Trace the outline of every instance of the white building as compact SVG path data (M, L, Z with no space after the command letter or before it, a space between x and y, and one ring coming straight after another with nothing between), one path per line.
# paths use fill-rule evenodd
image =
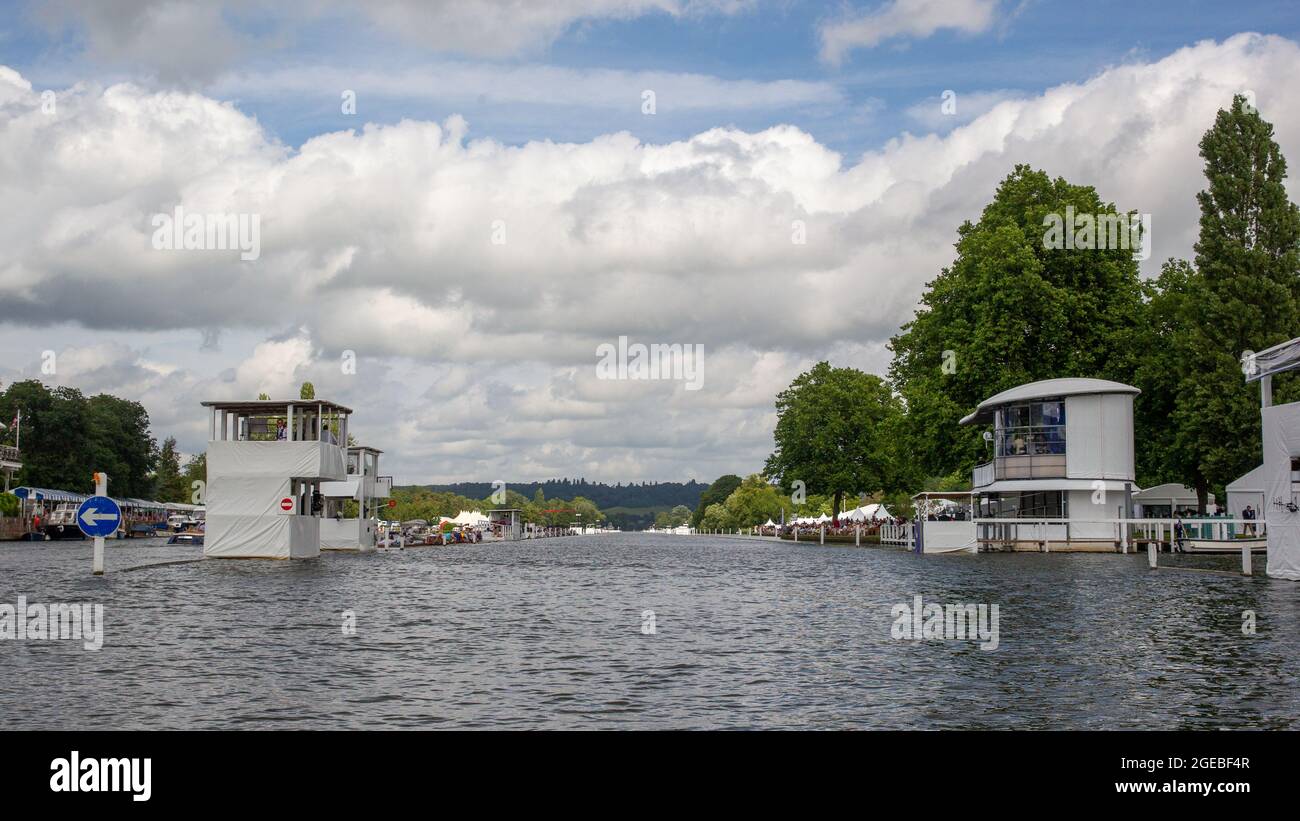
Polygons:
M985 437L993 458L975 468L971 482L975 519L1005 519L1007 524L978 525L978 542L991 548L1073 550L1113 550L1122 546L1124 529L1110 520L1129 518L1134 480L1133 404L1138 388L1101 379L1059 378L1024 384L986 399L960 423L992 425Z
M341 550L366 552L374 549L377 541L380 508L391 495L392 477L379 476L379 458L381 450L364 446L348 446L347 451L346 476L343 481L322 482L320 489L326 500L320 524L320 546L322 550ZM344 506L349 500L357 503L357 517L344 517Z
M321 482L346 480L345 453L339 442L346 442L350 409L322 400L203 402L210 412L210 439L207 452L206 521L204 556L232 558L309 558L319 556L324 497L319 493Z

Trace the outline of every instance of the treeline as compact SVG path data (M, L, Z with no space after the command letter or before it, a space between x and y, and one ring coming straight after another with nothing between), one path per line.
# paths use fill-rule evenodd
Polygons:
M539 488L530 499L517 491L507 490L502 502L493 501L490 493L482 498L476 498L448 491L418 486L393 488L391 499L396 504L381 511L379 516L392 520L406 521L420 519L436 524L440 516L453 517L462 511L479 511L484 513L496 509L517 509L522 511L521 520L526 523L547 526L567 526L581 523L594 524L603 522L605 518L598 506L590 499L580 496L569 498L547 497Z
M140 403L105 394L87 397L74 387L48 387L36 379L12 383L0 393L0 419L6 427L0 439L6 445L21 444L22 468L17 477L17 484L87 493L94 492L93 471L104 471L110 476L109 494L118 497L142 498L168 502L190 502L193 495L191 482L206 478L203 455L191 459L182 467L174 438L168 438L160 447L151 433L148 413ZM14 424L21 410L21 426Z
M788 510L797 491L830 497L832 510L843 510L865 493L903 514L909 491L969 488L970 470L990 457L983 426L962 426L958 422L984 398L1028 382L1060 377L1093 377L1133 384L1142 391L1135 401L1136 480L1143 487L1173 481L1195 487L1201 502L1261 462L1259 389L1244 382L1242 356L1300 336L1300 213L1285 192L1286 165L1269 124L1240 95L1218 116L1199 144L1208 186L1197 197L1202 216L1194 260L1169 259L1155 280L1142 280L1134 252L1151 237L1132 242L1101 242L1101 224L1151 225L1101 198L1095 190L1020 164L1000 185L978 221L958 227L955 261L927 285L918 311L891 340L888 379L819 362L778 396L774 450L762 474L780 487L779 502ZM698 525L712 509L715 523L727 511L734 526L757 523L774 500L757 486L730 503L742 480L732 475L706 491L694 517ZM1286 375L1274 379L1275 402L1300 399L1300 379ZM1076 232L1062 248L1047 241L1066 215L1092 215L1067 229Z
M580 478L575 480L566 478L528 483L507 483L505 488L531 499L539 490L547 498L563 499L578 496L591 500L602 509L616 507L643 508L670 508L681 505L694 509L698 504L701 495L708 485L691 480L687 482L647 482L609 485ZM422 486L431 491L451 493L470 498L480 499L489 497L496 488L489 482L465 482L461 483ZM651 513L647 521L654 519Z

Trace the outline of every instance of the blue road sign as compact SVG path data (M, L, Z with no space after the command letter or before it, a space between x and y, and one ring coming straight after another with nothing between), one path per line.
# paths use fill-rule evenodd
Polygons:
M116 533L121 521L121 512L117 503L108 497L98 496L92 496L82 503L77 512L76 522L84 534L91 537L108 536Z

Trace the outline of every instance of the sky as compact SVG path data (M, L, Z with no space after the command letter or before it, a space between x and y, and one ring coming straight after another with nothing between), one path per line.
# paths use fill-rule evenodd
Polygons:
M0 384L27 377L142 401L158 438L174 435L185 453L202 451L208 431L201 400L296 396L301 381L355 411L350 428L360 441L386 451L381 466L400 483L509 480L678 481L757 472L772 448L775 394L819 360L885 375L890 337L912 316L925 285L952 261L957 226L977 216L1018 162L1097 188L1104 201L1151 216L1152 253L1140 266L1149 277L1166 258L1192 256L1202 175L1196 142L1236 92L1253 99L1288 158L1300 158L1300 116L1286 103L1300 67L1300 12L1289 2L1064 3L1045 0L895 0L817 4L784 0L377 0L371 3L159 0L0 0ZM610 379L599 363L617 340L703 349L699 379ZM257 217L258 248L159 248L161 216Z

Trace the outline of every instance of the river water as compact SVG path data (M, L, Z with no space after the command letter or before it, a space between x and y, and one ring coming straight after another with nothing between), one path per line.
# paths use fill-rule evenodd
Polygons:
M823 547L721 537L616 534L356 555L331 553L312 561L213 560L146 566L201 556L201 548L110 542L105 578L90 576L91 543L0 543L0 602L90 602L104 605L103 647L88 651L80 641L0 640L0 729L365 728L1144 728L1296 728L1300 723L1300 585L1263 578L1145 568L1146 556L1037 554L920 556L889 548ZM983 651L978 640L892 639L892 606L924 603L998 605L998 647ZM1232 570L1240 559L1193 557L1198 565ZM1255 633L1243 634L1244 611L1254 611ZM355 617L354 632L345 631L345 610Z

